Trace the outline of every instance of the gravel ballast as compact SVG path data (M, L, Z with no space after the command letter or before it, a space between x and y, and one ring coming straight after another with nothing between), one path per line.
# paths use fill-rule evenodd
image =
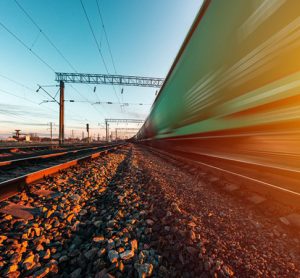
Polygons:
M205 173L190 174L176 165L169 163L140 147L130 145L115 152L71 168L53 177L32 185L26 190L0 204L0 209L9 203L33 207L32 216L26 220L15 217L9 214L1 214L0 227L0 277L172 277L300 277L299 231L286 232L284 226L260 212L253 206L214 188Z

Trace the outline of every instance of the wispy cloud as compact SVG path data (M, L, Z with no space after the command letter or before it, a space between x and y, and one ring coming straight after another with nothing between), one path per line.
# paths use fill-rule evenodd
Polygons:
M24 116L31 117L48 118L53 116L49 113L47 113L40 111L38 109L28 106L23 106L19 105L9 104L0 103L0 113L4 115L9 115Z

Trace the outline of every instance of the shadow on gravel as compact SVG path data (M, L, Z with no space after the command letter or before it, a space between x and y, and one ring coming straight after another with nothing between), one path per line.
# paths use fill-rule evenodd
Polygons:
M146 217L155 220L152 226L153 233L150 239L151 245L163 255L163 263L176 277L230 277L234 275L242 277L272 276L276 274L282 277L292 274L296 276L299 272L289 258L287 253L281 254L277 253L281 246L289 247L288 244L281 244L282 239L275 239L267 228L258 228L247 218L248 212L243 211L246 205L236 207L227 203L228 198L223 200L219 194L214 194L210 188L216 180L209 175L203 175L200 170L193 171L188 165L186 170L193 173L187 176L180 177L180 171L184 172L184 166L168 167L169 171L160 170L161 164L159 159L153 159L142 151L142 153L154 166L144 167L145 159L141 159L145 177L156 176L157 180L149 178L144 183L149 185L147 192L151 197L152 209ZM197 179L207 185L201 190L202 184L197 188ZM194 181L188 180L188 176L194 177ZM230 266L234 267L235 274ZM155 170L156 174L152 175Z
M127 267L122 263L118 257L115 260L107 255L112 250L121 251L125 250L125 243L130 244L129 239L134 237L131 233L127 233L123 231L125 222L124 215L120 210L124 210L120 203L118 186L122 187L124 172L128 172L128 162L132 156L131 151L129 151L123 160L118 166L113 177L107 182L100 185L82 207L78 222L76 222L72 228L72 234L70 239L66 241L63 248L67 260L60 263L60 273L56 276L69 277L109 277L106 273L116 274L117 277L130 277L133 273L133 268ZM126 242L121 242L120 237L127 237ZM87 211L83 215L82 211Z
M148 208L147 214L145 216L145 222L146 226L143 240L144 244L148 245L162 255L162 262L159 268L158 273L160 277L209 277L210 264L206 259L206 255L202 256L202 252L206 250L201 246L200 236L197 232L197 225L193 222L193 218L179 208L174 199L162 194L162 185L150 178L150 173L144 173L144 178L143 182L145 189L143 200Z
M195 223L197 220L184 211L180 209L174 199L163 194L162 184L155 180L146 167L139 168L130 149L112 177L107 186L101 186L93 192L82 208L86 213L79 216L79 221L74 224L71 238L65 242L60 263L60 276L65 277L150 277L207 277L215 274L219 277L232 276L231 270L220 261L214 260L212 255L208 256L200 236L200 227Z

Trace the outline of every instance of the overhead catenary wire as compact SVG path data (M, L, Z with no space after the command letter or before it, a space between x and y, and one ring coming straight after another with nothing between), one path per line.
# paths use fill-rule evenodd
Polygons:
M24 97L17 95L11 92L0 88L0 90L2 93L10 95L15 97L26 101L39 106L40 107L41 107L39 103L33 101ZM56 112L56 111L48 107L43 107L46 109L51 111L52 112ZM82 119L80 119L72 117L71 119L77 121L82 121ZM74 114L73 116L77 116L76 117L78 116Z
M43 59L33 50L22 40L15 34L9 29L1 22L0 21L0 26L1 26L17 40L21 44L28 50L39 60L45 65L52 71L55 73L55 72L54 68L50 65Z
M146 105L144 106L149 106L152 104L142 103L135 103L129 102L125 102L120 104L123 106L129 106L134 105L141 106ZM91 104L111 104L109 105L119 104L119 103L107 101L108 102L96 102Z
M114 58L113 56L111 46L108 37L104 22L101 11L99 3L99 0L94 0L96 1L98 13L101 21L102 26L106 41L108 48L112 63L114 70L114 72L117 76L117 72ZM122 102L124 102L123 89L124 88L120 88L121 90L121 96Z
M48 36L40 27L30 15L17 0L15 0L15 2L18 6L29 19L36 27L44 37L57 52L66 63L76 72L77 72L75 68L70 62L56 46Z
M0 77L9 81L25 89L29 92L33 94L34 94L35 89L33 88L31 88L24 84L9 77L2 74L0 74Z
M91 32L93 36L95 42L99 53L105 68L106 72L109 73L109 72L108 68L104 59L104 57L100 48L99 44L97 40L93 29L89 18L84 5L82 1L83 0L80 0L81 5L85 15L87 21Z
M2 89L0 89L0 91L6 94L14 96L14 97L22 99L27 101L28 102L32 103L36 105L40 105L39 104L33 101L31 101L31 100L21 96L15 94L6 90ZM54 110L48 107L47 109L53 111L54 111Z
M74 66L66 57L54 43L49 37L42 29L33 18L25 9L17 0L15 0L15 2L17 5L26 16L44 37L48 42L56 51L60 56L70 67L73 71L74 70L77 74L78 72ZM79 92L75 90L73 86L71 87L83 98L84 98ZM101 114L104 117L103 113L100 113L99 110L95 109L96 112ZM96 95L97 97L99 101L101 101L100 100L97 94Z
M92 102L87 98L80 93L78 89L77 89L71 84L70 83L70 87L80 96L85 100L91 104ZM102 111L100 111L97 109L92 105L93 109L98 113L105 118L105 116Z
M39 104L26 98L15 94L6 90L0 88L0 90L2 93L10 95L15 97L26 101L33 104L38 105L39 105ZM54 111L54 110L48 107L47 109L53 111ZM10 115L13 116L18 117L15 114L14 115ZM23 116L22 118L24 119Z
M53 72L55 73L55 69L40 56L29 46L4 24L5 23L0 22L0 26L5 30L13 37L26 49L31 53L41 62L46 66ZM36 105L38 105L38 103L36 103L24 97L19 96L10 92L0 89L0 91L6 94L12 95L13 96L27 101L32 103ZM2 75L3 78L5 78L10 81L23 87L29 89L27 90L32 90L29 87L21 83ZM61 53L58 49L52 42L51 45ZM54 111L53 109L46 107L42 107L49 110ZM74 119L73 117L70 119L74 120L79 121L78 119ZM99 109L98 111L95 107L94 109L99 113ZM39 30L41 30L40 27ZM43 34L46 36L44 33Z
M117 74L117 72L114 60L112 53L110 44L108 38L108 37L104 23L100 8L99 4L99 0L94 0L96 1L97 9L101 22L102 26L106 41L108 46L109 52L111 59L114 70L114 73Z
M39 60L53 72L55 72L55 69L40 56L28 45L13 32L5 25L1 22L0 21L0 25L11 35L24 47L28 50ZM46 34L38 25L33 19L19 3L17 0L15 0L15 1L20 8L26 15L36 27L39 31L56 50L61 56L69 65L73 70L77 72L75 68L67 59ZM113 88L114 90L119 103L121 105L120 101L117 95L114 86ZM101 113L103 117L104 115L98 109L94 108L96 112ZM97 94L96 94L98 98L99 101L99 98ZM82 97L82 94L79 95ZM88 17L86 13L87 19ZM106 69L108 71L107 66ZM29 87L26 88L30 89ZM90 27L92 27L91 24ZM103 59L104 61L104 56Z
M100 19L102 26L103 32L105 37L109 52L113 67L114 71L114 72L117 76L117 72L115 62L113 57L111 48L110 44L106 30L104 22L101 11L99 3L99 0L94 0L96 1L97 9ZM122 102L124 102L123 97L123 95L121 91L121 96ZM122 92L124 90L120 88Z
M28 90L29 91L34 91L34 89L29 87L29 86L26 85L20 82L13 79L2 74L0 74L0 78L1 77L11 82L16 84L17 85L22 87Z
M98 42L93 29L89 18L84 5L82 1L83 0L80 0L81 5L83 10L91 32L97 47L99 54L104 65L105 69L107 73L108 75L109 73L109 71L103 55ZM120 101L116 91L115 87L113 85L113 89L116 97L118 101L119 103Z
M61 57L76 73L78 72L75 67L71 63L59 49L37 23L33 18L17 0L14 1L17 5L26 16L38 30L39 31L38 38L41 33L44 37L49 43L57 52ZM108 68L105 61L101 50L97 40L88 15L84 6L82 0L80 0L81 4L87 20L98 50L106 70L108 74L109 73ZM115 64L111 49L111 47L108 38L103 19L100 9L99 2L96 0L97 8L98 13L100 18L103 30L108 47L114 70L115 73L117 73ZM121 105L120 101L114 86L113 85L114 92L119 103ZM97 109L93 108L104 117L104 114ZM100 103L100 101L99 97L97 93L95 93L98 100ZM32 51L32 47L28 47L27 45L23 45L29 48L31 52ZM76 90L82 98L88 100L84 97ZM43 62L47 64L45 60L44 60L39 56L37 57L40 57ZM33 55L34 54L38 55L34 51ZM55 70L51 67L53 71ZM74 89L73 85L72 88Z

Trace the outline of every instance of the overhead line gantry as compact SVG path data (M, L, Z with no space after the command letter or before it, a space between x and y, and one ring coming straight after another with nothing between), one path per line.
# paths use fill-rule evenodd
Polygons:
M136 124L142 123L140 124L144 123L144 120L136 119L105 119L106 133L106 141L108 141L109 137L109 123L138 123Z
M132 86L149 87L153 87L160 88L164 82L163 78L146 77L136 76L115 75L107 74L97 74L75 73L62 73L56 72L56 76L55 80L58 82L73 83L97 84L108 85L115 85Z
M98 74L76 73L67 73L55 72L55 81L59 82L60 92L60 99L59 103L60 107L59 124L59 143L62 144L64 143L64 97L65 83L75 83L101 85L118 85L127 86L150 87L159 88L163 85L164 79L162 78L147 77L135 76L115 75L107 74ZM143 120L119 119L105 119L106 125L106 136L108 140L108 122L112 122L114 120L126 122L143 123Z

